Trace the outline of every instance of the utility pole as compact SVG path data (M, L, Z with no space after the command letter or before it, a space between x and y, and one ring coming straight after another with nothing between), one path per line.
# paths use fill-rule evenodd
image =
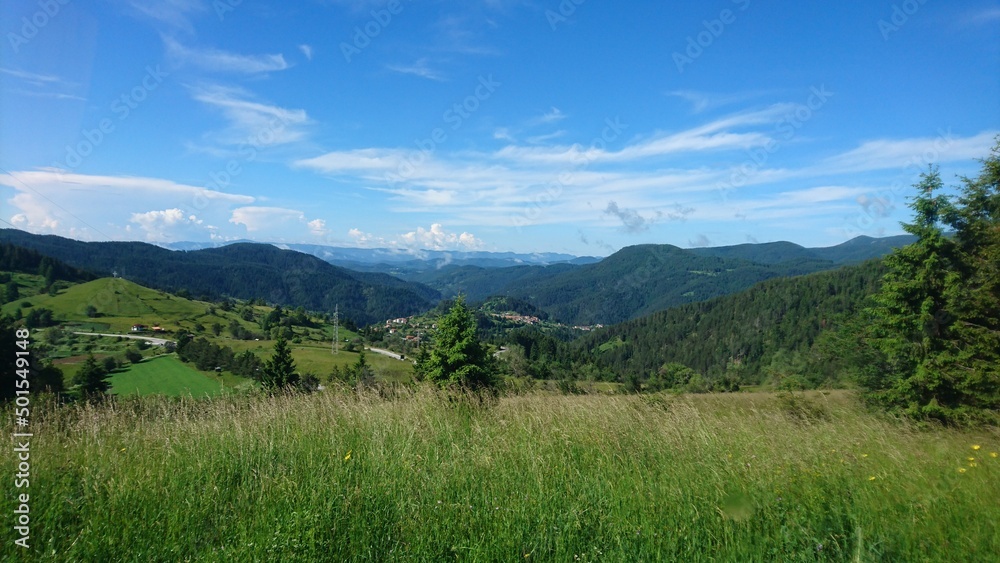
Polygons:
M339 304L337 304L335 308L334 319L334 325L332 349L333 354L339 354Z

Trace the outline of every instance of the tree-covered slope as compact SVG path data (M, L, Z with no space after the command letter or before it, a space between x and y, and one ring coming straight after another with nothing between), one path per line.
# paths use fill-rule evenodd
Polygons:
M859 265L797 277L768 280L744 291L702 302L683 305L593 332L577 342L578 359L592 361L621 375L632 373L643 378L667 363L679 363L707 375L719 375L734 364L752 379L780 353L808 352L822 331L833 328L837 320L858 310L879 287L884 268L879 260Z
M833 267L832 263L813 260L799 260L777 264L762 264L742 260L699 255L670 245L640 245L625 248L598 263L581 266L538 283L510 287L506 293L527 300L562 322L581 325L618 323L671 307L740 291L758 282L775 277L797 275Z
M438 293L428 288L377 274L359 274L330 264L312 256L263 244L246 243L188 252L168 250L142 242L82 242L55 236L39 236L12 229L0 230L0 241L36 250L41 254L59 259L73 266L104 274L113 272L149 287L174 292L185 291L196 297L217 298L225 296L246 299L263 299L267 302L319 311L332 311L338 304L342 314L361 324L376 322L388 318L408 315L431 308Z

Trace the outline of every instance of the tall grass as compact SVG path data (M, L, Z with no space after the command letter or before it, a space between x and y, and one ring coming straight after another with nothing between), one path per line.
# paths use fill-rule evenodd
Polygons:
M5 542L0 551L3 560L173 561L444 560L770 561L857 560L985 561L1000 553L1000 460L989 455L1000 448L998 433L919 428L863 413L845 393L790 399L752 394L682 397L520 395L481 407L424 389L385 396L333 391L307 396L224 396L211 399L122 399L115 404L46 410L33 428L31 500L32 530L30 553ZM14 510L12 493L1 503L5 515ZM15 467L8 447L3 467Z

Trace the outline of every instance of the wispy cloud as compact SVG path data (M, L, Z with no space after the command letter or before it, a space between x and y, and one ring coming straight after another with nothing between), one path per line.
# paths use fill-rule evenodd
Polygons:
M552 107L551 109L543 114L532 119L529 123L532 125L541 125L554 123L565 119L569 117L558 108Z
M444 81L445 77L437 70L430 68L427 58L422 58L409 65L386 65L386 69L397 73L414 75L426 79L438 81Z
M660 132L646 137L625 137L626 124L619 124L620 144L545 146L517 143L507 128L496 129L493 136L510 142L499 150L421 153L403 148L376 147L332 152L294 162L292 166L313 170L347 184L357 185L388 196L392 212L447 213L450 220L466 224L499 226L578 223L607 227L612 217L624 232L639 233L667 221L725 221L750 217L763 220L845 215L858 207L858 198L878 187L832 183L834 178L865 169L896 166L901 156L923 153L935 139L902 139L894 141L869 141L815 165L786 168L759 166L749 176L743 169L751 151L778 141L776 126L800 105L776 104L766 108L734 113L679 131ZM978 158L987 152L995 132L986 132L966 137L953 137L941 154L941 162ZM738 188L732 186L732 177L742 178Z
M968 14L965 18L965 23L972 25L984 25L999 21L1000 21L1000 7L994 6L990 6Z
M128 0L128 4L135 14L142 18L172 29L177 29L193 33L193 26L191 22L191 16L208 11L207 2L200 0Z
M882 139L867 141L856 148L826 159L818 169L841 172L856 172L900 168L916 165L922 168L928 163L940 163L979 158L988 153L1000 131L990 130L965 138L956 137L947 132L935 137L929 137L902 139Z
M7 90L13 93L29 96L65 100L75 100L86 101L84 97L78 95L72 91L78 89L78 84L55 75L31 72L10 68L0 67L0 73L14 78L23 87Z
M57 76L53 75L36 73L1 67L0 68L0 73L12 76L32 85L42 85L56 83L60 83L63 81Z
M184 46L170 36L164 36L163 40L167 50L167 55L180 65L191 65L209 71L222 73L257 74L284 70L290 67L282 54L246 55L208 48L197 49Z
M299 49L308 60L312 60L313 56L313 49L310 45L306 44L300 44L298 47Z
M255 100L252 94L243 89L216 85L208 85L190 88L194 99L220 111L228 122L228 127L221 131L208 134L208 139L221 145L237 145L246 143L257 147L290 143L304 139L311 121L304 109L289 109Z
M742 102L761 97L769 93L765 91L760 91L742 92L727 94L721 94L692 90L673 90L665 93L669 96L676 97L685 100L691 104L693 113L700 113L707 110Z

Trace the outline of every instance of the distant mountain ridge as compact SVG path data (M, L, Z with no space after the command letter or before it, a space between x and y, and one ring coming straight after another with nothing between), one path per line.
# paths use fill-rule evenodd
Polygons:
M638 245L624 248L597 263L580 265L566 263L546 266L537 265L495 269L470 266L449 266L434 270L399 274L405 279L422 283L439 290L446 297L462 292L474 300L484 300L495 295L505 295L525 300L562 322L575 325L614 324L680 305L738 292L765 280L830 270L884 256L896 248L912 242L913 238L908 235L880 239L860 237L832 247L808 248L788 242L746 244L724 247L685 249L670 245Z
M827 248L808 248L786 242L689 249L663 244L632 245L598 261L551 253L528 255L480 252L434 254L447 265L390 252L374 255L370 249L340 249L315 245L293 245L312 252L308 253L261 243L235 243L200 250L174 251L140 242L85 243L53 236L34 235L11 229L0 229L0 241L21 245L98 274L114 271L146 285L171 291L185 289L196 295L262 298L271 303L304 307L317 311L330 311L336 304L356 322L364 324L430 310L439 299L462 293L475 302L494 296L507 296L522 300L561 322L577 325L614 324L676 306L738 292L764 280L828 270L882 256L912 241L910 236L882 238L861 237ZM396 262L359 262L366 271L347 269L310 254L344 258L355 256L374 261L391 255ZM502 265L526 257L569 260L547 264Z
M425 311L433 307L441 296L436 290L379 273L352 272L309 255L264 244L239 243L217 248L188 251L175 251L140 242L82 242L51 235L35 235L12 229L0 229L0 241L31 249L79 268L103 275L114 273L149 287L174 292L184 290L195 296L218 298L225 296L244 299L262 298L267 302L331 313L338 304L342 314L360 324L366 324Z
M449 265L472 265L484 267L502 267L524 265L547 265L559 263L591 263L601 260L596 257L583 257L562 253L529 253L474 251L416 250L404 249L343 247L309 244L263 243L312 255L330 263L356 270L389 273L393 270L418 271L438 268ZM231 241L226 243L190 242L162 243L158 245L173 250L201 250L255 241Z
M795 260L823 260L845 265L861 262L886 255L894 249L914 242L917 238L912 235L902 235L880 238L875 238L862 235L835 246L810 248L801 246L791 242L749 243L731 246L695 248L690 251L704 256L713 256L744 259L760 263L775 264Z

